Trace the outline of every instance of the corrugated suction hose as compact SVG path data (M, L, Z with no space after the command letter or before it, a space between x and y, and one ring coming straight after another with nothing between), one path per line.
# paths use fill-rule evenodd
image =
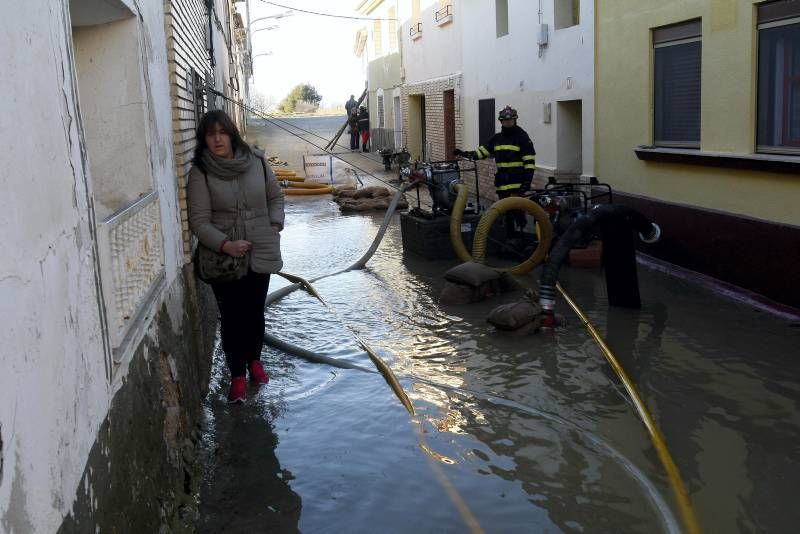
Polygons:
M464 245L461 235L461 222L469 193L467 187L463 183L455 186L457 195L450 221L450 234L452 245L458 257L463 261L473 261L486 264L486 252L487 242L492 225L498 217L508 211L517 209L522 210L532 215L536 222L539 242L536 248L528 259L518 265L508 268L496 268L497 271L502 271L514 274L524 274L529 272L545 259L548 253L552 239L553 229L548 215L538 204L531 200L523 197L509 197L495 202L487 212L480 220L475 232L471 256Z

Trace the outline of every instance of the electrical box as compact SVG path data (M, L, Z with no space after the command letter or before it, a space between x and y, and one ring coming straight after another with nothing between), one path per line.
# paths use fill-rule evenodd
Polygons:
M537 40L539 46L545 46L548 44L549 36L548 25L544 23L540 25L538 35L538 42Z
M546 101L543 106L543 124L551 124L552 120L551 115L552 117L552 103Z

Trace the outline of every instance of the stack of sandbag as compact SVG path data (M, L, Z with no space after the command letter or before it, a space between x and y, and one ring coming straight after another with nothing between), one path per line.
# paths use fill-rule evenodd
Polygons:
M518 334L525 334L537 331L541 325L542 309L538 302L538 296L535 291L529 290L523 298L519 301L498 306L490 312L487 321L500 331Z
M440 303L447 305L455 305L466 304L483 301L496 295L517 289L518 285L510 275L498 272L490 267L476 262L466 262L447 271L444 276L446 281L440 297Z
M269 156L267 159L268 163L273 166L285 166L289 164L287 162L280 159L276 156Z
M371 186L360 189L348 189L342 188L334 190L335 196L334 201L339 204L341 212L350 212L373 211L378 210L385 211L390 205L392 198L392 191L385 187L381 186ZM398 203L397 209L406 209L409 205L403 196Z

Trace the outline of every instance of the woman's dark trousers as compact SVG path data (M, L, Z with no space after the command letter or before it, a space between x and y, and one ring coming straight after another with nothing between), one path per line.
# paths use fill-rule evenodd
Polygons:
M260 359L265 326L264 308L269 284L269 274L254 273L251 269L246 276L236 281L212 285L220 313L222 347L224 351L228 367L232 377L244 376L248 365L251 361Z
M359 132L356 130L351 130L350 137L350 149L353 150L357 150L359 147Z

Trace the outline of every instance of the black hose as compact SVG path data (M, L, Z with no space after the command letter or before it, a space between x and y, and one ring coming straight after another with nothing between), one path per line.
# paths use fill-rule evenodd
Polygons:
M556 285L561 266L568 257L571 250L576 243L597 233L603 240L612 232L619 232L620 225L638 233L644 242L654 242L660 235L660 228L634 209L620 205L598 205L586 216L580 216L573 222L556 243L550 252L548 260L543 267L539 286L540 302L546 312L553 310L556 293Z

